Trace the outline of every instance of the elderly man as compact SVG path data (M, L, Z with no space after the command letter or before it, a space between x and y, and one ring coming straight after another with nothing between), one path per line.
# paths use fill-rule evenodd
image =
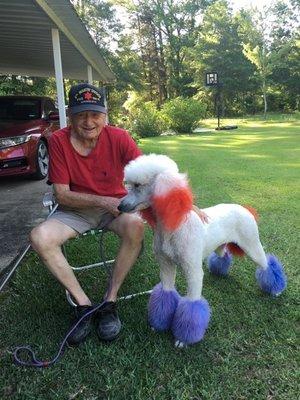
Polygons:
M51 136L49 144L50 156L49 180L53 185L55 197L59 205L57 210L50 218L33 229L31 233L31 244L49 270L77 302L76 321L91 309L91 301L80 285L61 250L61 244L92 228L106 228L120 236L121 243L107 291L104 297L105 304L97 315L97 333L100 339L109 341L115 339L120 332L121 324L116 308L116 300L118 291L127 274L134 263L140 251L143 238L143 223L139 216L134 214L120 214L117 208L121 199L126 193L123 183L123 167L142 153L125 130L105 125L106 111L103 95L99 89L86 83L71 87L69 94L69 113L70 127L58 130ZM91 318L87 317L79 325L68 339L69 344L75 345L84 341L91 331Z

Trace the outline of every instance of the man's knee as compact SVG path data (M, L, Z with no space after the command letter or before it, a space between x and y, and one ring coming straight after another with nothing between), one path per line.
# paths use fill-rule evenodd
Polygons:
M30 235L30 241L31 245L35 251L40 252L41 252L55 244L52 238L51 232L44 223L42 223L34 228L31 232Z
M40 224L31 231L30 236L30 241L33 248L39 253L41 253L48 250L61 245L70 238L76 236L76 232L70 228L58 222L53 220L49 220L44 222Z
M124 230L124 236L128 239L136 243L141 243L143 239L144 233L144 223L142 219L137 217L132 217L134 218L128 218L128 220L125 225Z

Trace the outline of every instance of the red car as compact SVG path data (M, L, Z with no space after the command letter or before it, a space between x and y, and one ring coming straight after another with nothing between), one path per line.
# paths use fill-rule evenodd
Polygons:
M53 100L47 97L37 96L0 96L0 176L19 175L29 175L36 179L43 179L47 176L49 163L48 144L48 140L53 131L59 129L59 116Z

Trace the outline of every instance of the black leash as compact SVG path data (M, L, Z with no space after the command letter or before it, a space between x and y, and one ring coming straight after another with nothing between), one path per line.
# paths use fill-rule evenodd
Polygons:
M41 360L37 359L35 353L30 346L19 346L14 349L13 354L14 361L17 365L31 367L35 367L44 368L55 364L62 355L64 349L67 343L68 338L82 321L88 316L94 313L103 306L106 301L104 301L93 308L80 318L71 328L67 333L62 342L56 355L53 359L49 360ZM95 230L96 233L100 233L99 244L100 255L100 259L103 260L104 266L110 272L110 270L106 261L103 242L104 242L104 234L108 231L104 228L98 231ZM29 357L28 362L26 359ZM94 229L93 232L94 235Z
M13 354L14 361L17 365L29 367L33 367L44 368L52 365L56 363L62 355L64 349L66 345L68 338L82 321L88 316L94 313L102 307L106 301L105 299L103 302L96 306L79 319L72 327L67 333L60 345L59 349L56 355L53 359L49 360L41 360L37 359L35 353L30 346L19 346L14 349ZM100 258L103 262L104 266L107 270L111 279L111 271L106 261L104 249L104 235L108 229L104 228L100 230L99 246ZM148 291L146 292L141 292L136 294L125 296L120 299L128 299L136 296L142 294L147 294L152 291ZM144 242L143 240L141 250L139 255L143 252L144 248ZM24 359L29 357L29 361ZM110 285L110 278L109 283Z
M67 333L60 345L58 352L54 358L50 360L41 360L37 359L34 351L28 346L20 346L15 348L13 352L13 357L16 364L21 366L34 367L44 368L52 365L58 361L62 354L67 342L68 337L70 336L77 327L85 318L94 313L104 305L105 301L96 306L79 319L72 327ZM25 356L30 358L30 360L26 361Z

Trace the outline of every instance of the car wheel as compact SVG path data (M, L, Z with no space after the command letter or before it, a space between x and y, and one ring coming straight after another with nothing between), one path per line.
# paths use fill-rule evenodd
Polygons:
M43 179L47 176L49 167L49 155L47 146L45 142L41 140L38 144L37 148L36 157L36 171L33 175L33 178L38 180L42 180Z

